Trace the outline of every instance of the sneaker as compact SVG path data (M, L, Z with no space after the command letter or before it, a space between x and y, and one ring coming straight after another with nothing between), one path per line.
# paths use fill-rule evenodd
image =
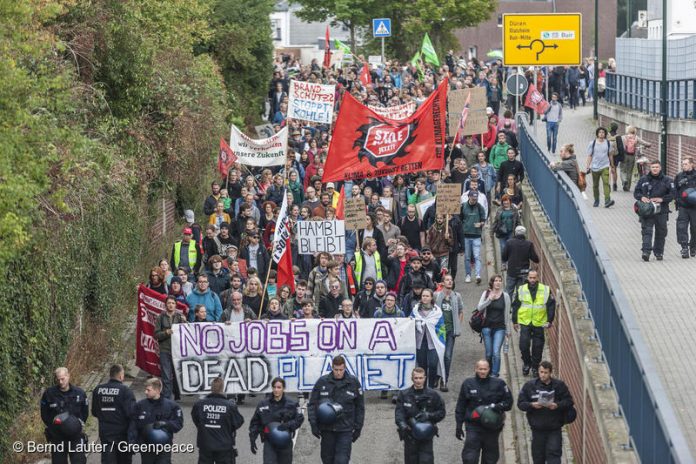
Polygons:
M692 247L690 250L690 256L692 257L696 257L696 247Z
M397 402L397 396L395 392L394 394L392 394L391 400L392 404L396 404Z
M662 261L663 259L663 255L661 254L655 254L655 257L657 261Z
M529 375L531 368L532 367L528 365L524 365L522 371L523 375L525 376Z
M387 399L388 397L388 391L381 391L380 394L380 399Z
M476 278L476 284L480 284L482 279L481 280L481 276L479 275L477 275Z
M614 205L615 203L615 201L610 199L611 200L606 201L604 205L605 208L608 208Z
M466 283L470 283L471 281L471 277L470 275L466 275L465 281Z
M593 207L598 207L599 205L599 200L595 200L593 204Z
M689 250L687 247L683 247L681 251L681 255L683 259L688 259L689 257Z
M642 260L646 262L648 262L650 258L650 254L648 253L643 253L642 256Z
M624 192L628 192L630 191L630 187L626 184L624 182L623 186L623 190Z

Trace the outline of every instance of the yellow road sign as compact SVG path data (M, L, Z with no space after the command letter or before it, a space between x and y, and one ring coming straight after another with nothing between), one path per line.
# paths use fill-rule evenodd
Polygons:
M503 61L505 66L543 66L580 65L582 58L582 18L580 13L568 14L503 14Z

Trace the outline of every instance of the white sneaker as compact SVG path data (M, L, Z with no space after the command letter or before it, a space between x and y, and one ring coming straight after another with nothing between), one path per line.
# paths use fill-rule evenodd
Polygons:
M466 275L465 281L466 283L470 283L471 281L471 277L470 275Z

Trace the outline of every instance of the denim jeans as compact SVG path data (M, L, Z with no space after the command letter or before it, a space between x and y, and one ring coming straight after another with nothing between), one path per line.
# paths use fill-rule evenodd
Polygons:
M557 143L559 123L557 122L546 121L547 143L547 149L555 154Z
M455 339L453 332L448 332L446 335L446 342L445 347L444 360L446 375L446 379L449 380L450 376L450 368L452 360L453 355L453 351ZM454 318L458 316L453 315Z
M506 330L503 328L499 328L493 329L485 326L482 331L483 338L485 349L485 355L487 359L492 360L491 374L495 376L499 376L501 361L501 357L500 355L505 336Z
M471 260L473 256L475 263L475 275L479 277L481 270L480 250L481 246L481 238L465 238L465 258L464 262L465 266L465 271L466 275L471 275Z

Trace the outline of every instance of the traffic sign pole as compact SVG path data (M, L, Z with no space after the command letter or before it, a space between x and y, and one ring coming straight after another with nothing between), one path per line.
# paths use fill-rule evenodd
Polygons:
M382 63L384 66L385 62L385 40L383 36L381 39L381 57Z

